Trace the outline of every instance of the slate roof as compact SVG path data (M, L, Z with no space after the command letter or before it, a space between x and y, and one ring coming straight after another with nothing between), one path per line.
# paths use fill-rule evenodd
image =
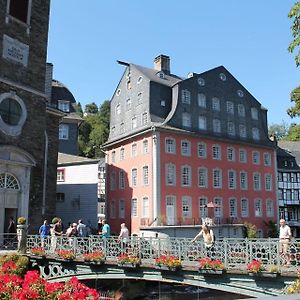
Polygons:
M300 142L296 141L278 141L278 146L286 150L292 154L296 159L298 165L300 165Z
M138 70L145 76L151 80L152 82L156 82L160 84L166 85L170 87L171 87L178 82L184 80L184 78L181 78L176 75L171 74L169 75L164 74L164 78L160 78L160 77L156 75L160 71L153 69L147 68L139 65L131 64L133 66Z
M87 158L85 157L67 154L59 152L58 155L58 166L75 165L86 164L97 163L102 160L104 160L104 158L94 159Z

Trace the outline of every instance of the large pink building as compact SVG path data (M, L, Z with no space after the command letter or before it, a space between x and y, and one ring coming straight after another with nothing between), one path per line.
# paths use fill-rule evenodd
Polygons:
M158 226L173 227L179 226L187 228L201 223L207 216L219 229L219 236L226 236L222 228L248 222L256 225L261 236L267 233L265 222L277 220L278 211L276 197L276 167L275 144L268 139L267 120L267 112L255 98L222 66L200 74L190 73L186 79L171 74L169 56L159 55L154 62L154 70L133 64L119 62L127 67L111 100L111 126L109 139L105 146L108 166L107 175L107 215L113 232L118 234L120 223L125 222L133 234L139 234L141 229L153 228Z

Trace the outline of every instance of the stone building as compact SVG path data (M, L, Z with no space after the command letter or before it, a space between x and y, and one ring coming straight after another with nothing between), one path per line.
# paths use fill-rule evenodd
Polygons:
M268 234L264 221L277 221L278 215L276 196L276 162L275 143L268 138L267 121L267 111L225 67L221 66L202 73L189 73L186 79L171 73L169 56L161 55L155 58L153 69L130 63L118 62L126 68L111 100L110 136L105 146L108 166L107 171L107 213L113 231L117 231L120 223L126 222L132 233L138 234L143 230L152 229L159 230L164 226L165 232L172 227L172 235L188 236L187 231L183 232L182 228L193 228L206 221L215 226L217 236L221 238L227 236L237 237L242 235L243 223L247 221L257 226L259 237Z
M58 141L58 126L59 120L62 116L61 112L48 106L45 85L46 63L50 1L26 0L1 0L0 5L0 136L0 233L5 231L9 217L25 216L30 224L29 230L36 233L37 228L41 225L43 218L51 218L55 211L56 185L56 172Z

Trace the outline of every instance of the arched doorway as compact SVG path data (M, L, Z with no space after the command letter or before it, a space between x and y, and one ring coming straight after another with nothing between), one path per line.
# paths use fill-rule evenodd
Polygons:
M30 186L31 168L36 165L35 161L30 154L19 148L12 146L4 145L6 146L0 146L0 233L5 233L8 226L9 218L13 217L15 221L18 216L23 216L28 219L29 195Z

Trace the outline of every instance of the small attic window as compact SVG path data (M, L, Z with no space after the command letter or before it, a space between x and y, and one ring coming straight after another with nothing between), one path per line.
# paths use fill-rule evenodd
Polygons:
M116 93L117 97L118 96L121 94L121 90L119 88Z
M137 84L140 84L142 82L143 78L142 76L139 76L137 82Z
M160 78L163 79L165 78L165 76L164 72L161 71L155 74Z
M219 77L222 81L226 81L226 79L227 79L225 74L224 73L221 73L220 72Z
M244 94L242 90L237 90L237 95L240 97L244 97Z
M161 100L160 104L161 104L162 107L165 107L166 103L165 100Z
M202 78L200 77L197 79L199 86L204 86L205 84L205 80Z

